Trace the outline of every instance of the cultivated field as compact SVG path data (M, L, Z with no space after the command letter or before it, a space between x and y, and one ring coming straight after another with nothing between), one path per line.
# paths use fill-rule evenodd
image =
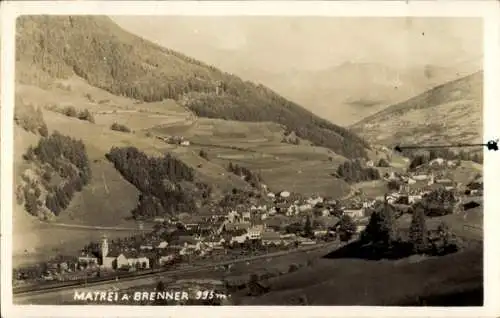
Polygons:
M284 190L298 192L307 195L316 194L337 197L345 196L349 192L349 187L346 183L331 176L341 162L345 159L324 148L311 146L306 143L298 145L281 143L284 131L280 126L272 123L246 123L200 118L191 128L182 134L193 143L189 148L197 152L203 150L207 152L210 162L224 168L231 162L248 168L261 174L265 184L275 191ZM177 133L163 127L156 127L150 130L153 134L166 136Z

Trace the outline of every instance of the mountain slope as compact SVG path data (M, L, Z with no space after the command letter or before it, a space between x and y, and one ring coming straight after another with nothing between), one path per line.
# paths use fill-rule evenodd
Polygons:
M40 70L36 79L37 83L47 77L65 78L75 74L87 80L90 84L108 91L116 95L122 95L144 101L158 101L168 98L180 100L198 115L206 117L229 119L241 121L271 121L285 126L302 138L309 140L319 146L327 147L339 154L349 158L366 156L367 145L362 139L343 128L335 125L314 115L308 111L278 95L266 87L243 81L237 77L220 71L177 52L163 48L124 31L106 17L95 17L74 16L66 17L46 16L28 17L18 18L17 60L24 65L19 68L18 76L23 83L33 83L33 75L25 70L35 67Z
M435 144L441 144L463 142L482 142L483 82L483 72L479 71L471 75L438 86L404 102L388 107L382 111L370 116L351 126L352 131L361 135L371 142L390 144L414 144L418 143Z

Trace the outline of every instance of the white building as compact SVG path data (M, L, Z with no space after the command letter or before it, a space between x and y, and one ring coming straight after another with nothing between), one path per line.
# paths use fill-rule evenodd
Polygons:
M425 174L420 174L422 175L414 175L412 178L415 180L421 181L426 180L430 177L429 176Z
M241 218L242 216L242 221L245 222L249 222L251 218L251 213L249 212L243 212Z
M343 214L347 215L354 219L358 218L362 218L364 215L364 209L345 209L343 212Z
M312 206L314 206L319 203L323 203L324 199L321 197L317 197L315 198L311 198L307 199L306 203Z
M232 244L237 243L241 244L245 242L246 241L248 237L247 233L237 236L233 236L231 239L230 243Z
M313 206L312 204L308 203L304 204L303 204L298 207L300 213L301 211L301 213L306 212L312 210Z
M422 196L420 195L409 195L408 198L408 203L411 204L418 202L418 201L422 200Z
M227 216L227 220L231 223L239 222L239 221L241 218L240 214L237 212L233 210L234 211L230 211Z
M444 160L443 158L435 158L437 159L433 159L429 164L432 165L443 165L445 161Z
M289 197L290 196L290 192L286 191L282 191L280 194L280 197L285 198Z

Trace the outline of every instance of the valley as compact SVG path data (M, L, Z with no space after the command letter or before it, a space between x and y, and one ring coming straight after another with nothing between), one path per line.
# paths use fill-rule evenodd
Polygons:
M279 274L255 276L250 267L242 271L233 287L240 304L287 304L291 301L315 305L394 304L421 302L421 298L472 292L475 298L482 282L482 157L446 151L395 152L394 143L449 143L482 141L482 71L432 88L419 82L390 95L398 75L380 65L348 63L336 70L351 82L368 70L388 85L377 86L367 77L349 90L350 101L331 98L308 101L317 105L341 102L372 111L360 111L359 122L347 128L314 115L312 106L307 109L260 84L254 83L124 31L107 17L78 16L26 17L18 19L16 79L13 235L13 262L18 286L41 286L51 281L81 281L89 276L110 280L113 275L137 275L156 268L164 270L196 264L211 266L218 260L231 262L278 253L291 254L303 248L333 244L327 255L299 255L300 262L284 265ZM366 253L366 247L380 259L358 257L329 257L345 250ZM446 286L438 292L423 277ZM300 83L301 87L312 92L319 85ZM391 291L384 291L383 275L387 275ZM406 277L411 281L407 286L395 286ZM461 264L445 274L446 268L457 262ZM330 81L326 72L320 82ZM430 89L421 94L413 88Z

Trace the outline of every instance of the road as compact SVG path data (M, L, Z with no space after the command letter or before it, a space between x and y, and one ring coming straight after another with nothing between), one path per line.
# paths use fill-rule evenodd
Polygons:
M178 278L188 278L191 274L209 273L213 272L215 267L217 266L247 262L251 263L269 258L277 258L284 257L291 254L305 252L322 248L327 249L337 246L337 241L328 243L302 247L296 250L290 251L282 251L258 256L242 258L235 260L221 262L195 267L186 268L141 276L137 277L125 278L117 281L113 279L108 281L93 283L86 286L81 286L62 287L57 289L33 291L14 295L13 300L14 304L18 305L35 304L52 304L67 303L73 300L74 290L81 290L90 291L97 290L102 291L119 289L121 290L137 286L141 286L155 284L159 279L166 280L174 275Z
M82 225L72 224L44 222L47 224L53 226L69 228L85 229L90 230L95 230L116 231L129 231L127 232L136 231L142 231L149 232L153 229L145 227L142 230L137 227L108 227L98 226Z

